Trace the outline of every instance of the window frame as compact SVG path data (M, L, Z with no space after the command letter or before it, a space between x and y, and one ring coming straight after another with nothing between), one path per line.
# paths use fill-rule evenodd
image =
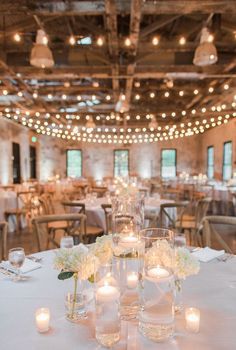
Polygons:
M222 179L223 181L227 181L232 177L233 167L233 144L232 140L228 140L230 141L225 141L223 144L223 152L222 169ZM225 145L227 144L231 144L231 165L230 163L231 167L231 175L229 179L225 179L224 176L224 167L230 164L225 164Z
M80 177L83 177L83 153L82 149L72 148L68 148L70 149L66 149L66 176L69 177L68 172L68 152L71 151L80 151L81 157L81 175ZM75 177L78 178L79 178L79 177Z
M207 147L207 177L210 179L214 179L215 169L215 149L213 145L211 145ZM211 149L213 149L213 165L210 165L209 162L209 149L213 148ZM213 168L213 177L209 177L209 166L212 166Z
M174 151L175 153L175 165L174 163L175 169L175 176L173 178L177 176L177 149L175 148L162 148L161 151L161 160L160 175L162 179L168 179L168 177L163 177L162 175L163 159L163 155L162 157L163 151L169 150L167 151Z
M128 172L127 176L129 176L130 172L130 150L126 148L127 149L122 149L118 148L120 149L114 149L113 152L113 176L116 177L115 172L115 155L117 151L127 151L128 153Z

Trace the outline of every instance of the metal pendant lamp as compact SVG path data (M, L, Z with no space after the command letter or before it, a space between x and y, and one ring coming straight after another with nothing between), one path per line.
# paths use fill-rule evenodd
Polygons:
M50 68L54 66L54 61L52 53L50 49L47 45L47 38L45 32L41 29L40 28L37 32L36 42L34 46L31 51L30 60L30 64L33 66L40 68Z
M202 30L200 42L199 46L196 48L193 63L197 66L207 66L216 63L218 59L217 52L215 45L211 42L209 40L210 34L207 28L203 28Z

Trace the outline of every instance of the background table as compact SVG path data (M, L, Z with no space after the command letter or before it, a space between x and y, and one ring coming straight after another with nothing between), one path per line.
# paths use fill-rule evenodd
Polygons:
M57 278L57 272L52 268L53 252L49 251L37 254L43 257L43 267L30 273L31 280L16 283L11 281L5 276L0 273L0 289L1 293L0 304L0 350L23 350L27 349L42 350L63 350L67 349L74 350L87 350L104 349L97 344L94 337L93 314L89 314L89 318L80 324L72 324L65 319L64 298L66 292L72 288L72 279L60 282ZM122 339L113 349L118 350L191 350L234 350L236 343L236 334L235 330L236 318L236 305L235 301L236 291L236 257L225 262L213 261L202 265L199 275L188 278L184 284L184 305L198 307L201 311L200 334L190 334L185 331L184 324L184 313L176 317L176 335L169 343L158 344L154 343L142 337L138 332L135 324L122 322ZM35 310L40 307L49 307L51 314L51 331L46 334L39 334L36 329L34 321Z
M103 197L105 198L98 198L91 200L81 200L80 202L85 204L86 213L87 219L87 223L90 225L101 227L105 232L106 228L105 213L101 206L101 204L108 204L107 198ZM173 200L161 199L152 198L148 198L146 199L145 200L145 213L149 213L151 212L155 214L156 215L158 215L160 211L160 205L162 204L175 202ZM174 218L176 214L176 212L175 208L168 208L168 212L171 217ZM75 207L71 207L71 212L75 213L79 210ZM163 223L167 225L167 222ZM167 221L167 218L163 218L166 219Z

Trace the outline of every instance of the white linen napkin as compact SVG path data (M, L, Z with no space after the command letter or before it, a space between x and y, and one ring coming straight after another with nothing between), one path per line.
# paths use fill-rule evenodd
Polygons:
M198 250L191 253L194 257L195 257L201 262L208 262L212 260L225 254L225 250L215 250L208 247L206 247L204 248L198 249Z
M43 266L39 263L33 261L27 258L26 257L24 263L20 269L20 273L23 274L25 274L32 271L42 267ZM8 262L10 261L2 261L0 264L0 268L1 266L9 271L16 272L16 269Z

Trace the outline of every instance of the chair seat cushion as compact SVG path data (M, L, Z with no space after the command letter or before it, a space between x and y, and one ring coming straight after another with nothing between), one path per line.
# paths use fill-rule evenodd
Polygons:
M88 225L86 225L86 231L87 235L96 235L103 234L103 229L99 227Z
M54 229L65 229L69 226L68 225L66 221L57 221L49 223L48 222L48 227Z
M195 221L192 221L182 220L182 225L180 221L177 221L175 225L177 227L175 228L191 229L195 228Z

